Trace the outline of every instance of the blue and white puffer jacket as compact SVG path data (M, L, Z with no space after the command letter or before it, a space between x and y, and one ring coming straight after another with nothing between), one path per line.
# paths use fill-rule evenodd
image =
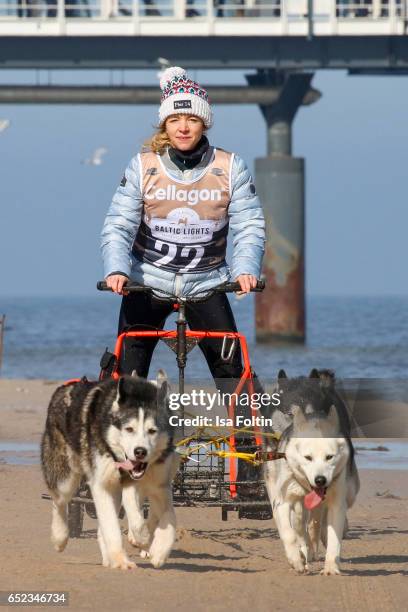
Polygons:
M131 249L141 221L143 206L139 154L130 160L121 184L115 192L103 226L101 246L105 278L114 272L126 274L132 281L178 296L190 296L203 294L223 282L236 279L240 274L251 274L259 278L264 250L265 236L265 224L263 212L249 171L244 161L235 154L232 165L231 188L232 195L228 210L229 224L233 241L233 250L231 268L225 263L213 270L191 273L177 273L161 269L150 263L140 261L133 256ZM207 162L203 161L192 169L180 170L165 152L162 156L162 160L169 174L179 181L192 181L201 174Z

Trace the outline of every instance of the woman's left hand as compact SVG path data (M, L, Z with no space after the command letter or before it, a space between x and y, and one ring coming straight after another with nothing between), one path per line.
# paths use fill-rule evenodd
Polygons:
M257 283L257 279L254 275L246 274L240 274L234 281L240 283L241 291L236 292L238 296L246 293L249 293L252 289L256 287Z

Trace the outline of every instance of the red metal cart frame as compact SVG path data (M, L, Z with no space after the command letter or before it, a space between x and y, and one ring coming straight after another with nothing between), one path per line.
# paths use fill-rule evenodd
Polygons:
M248 393L252 397L254 392L253 373L251 368L248 349L246 339L243 334L236 332L185 330L186 338L191 338L200 341L205 338L214 339L221 339L226 338L238 340L241 351L243 362L243 371L235 389L232 394L232 400L228 408L228 417L235 423L235 410L236 406L235 397L239 397L246 384ZM177 340L177 331L174 330L142 331L127 331L120 334L117 338L113 354L115 357L116 365L112 373L112 377L117 380L120 376L119 366L124 340L127 338L145 338L170 339ZM235 482L237 481L237 460L231 456L230 461L230 493L233 498L237 496L237 490ZM262 443L261 433L259 427L255 425L252 429L256 431L255 438L256 444L260 447ZM229 442L231 449L235 451L235 436L233 432L229 437ZM255 417L257 413L251 404L251 415Z

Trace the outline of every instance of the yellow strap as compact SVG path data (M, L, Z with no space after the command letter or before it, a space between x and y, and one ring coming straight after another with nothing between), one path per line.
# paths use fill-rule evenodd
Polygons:
M196 429L190 436L184 438L175 444L176 447L186 446L194 440L200 443L183 452L177 451L181 456L187 459L195 452L204 448L206 451L206 455L214 455L226 458L233 457L241 459L258 466L262 461L256 458L256 453L248 453L235 451L230 443L229 438L237 433L243 432L262 436L279 440L281 436L279 432L273 433L265 433L249 429L249 427L236 428L231 430L225 435L217 428L210 426L204 426ZM212 430L218 433L217 437L213 436L209 436L209 440L205 442L199 442L201 435L207 430ZM231 450L227 451L220 450L212 451L207 450L207 447L213 444L218 450L223 441ZM183 413L192 417L197 416L186 411Z
M214 455L226 458L232 457L244 460L254 465L258 465L261 463L256 457L256 453L235 452L231 451L209 451L208 454L210 455Z

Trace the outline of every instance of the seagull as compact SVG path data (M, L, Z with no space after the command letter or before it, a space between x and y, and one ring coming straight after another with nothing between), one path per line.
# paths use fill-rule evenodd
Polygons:
M0 119L0 132L2 132L6 130L10 125L10 120L6 119Z
M105 147L100 147L96 149L95 150L90 158L85 159L82 163L89 165L99 166L103 163L102 158L108 151L109 150Z
M165 58L161 57L159 57L157 58L157 62L159 65L161 70L163 70L169 67L170 67L171 64L169 60Z
M157 62L159 65L160 69L158 73L157 74L157 78L160 80L162 76L164 71L169 67L171 66L171 64L169 60L165 58L161 57L157 57Z

